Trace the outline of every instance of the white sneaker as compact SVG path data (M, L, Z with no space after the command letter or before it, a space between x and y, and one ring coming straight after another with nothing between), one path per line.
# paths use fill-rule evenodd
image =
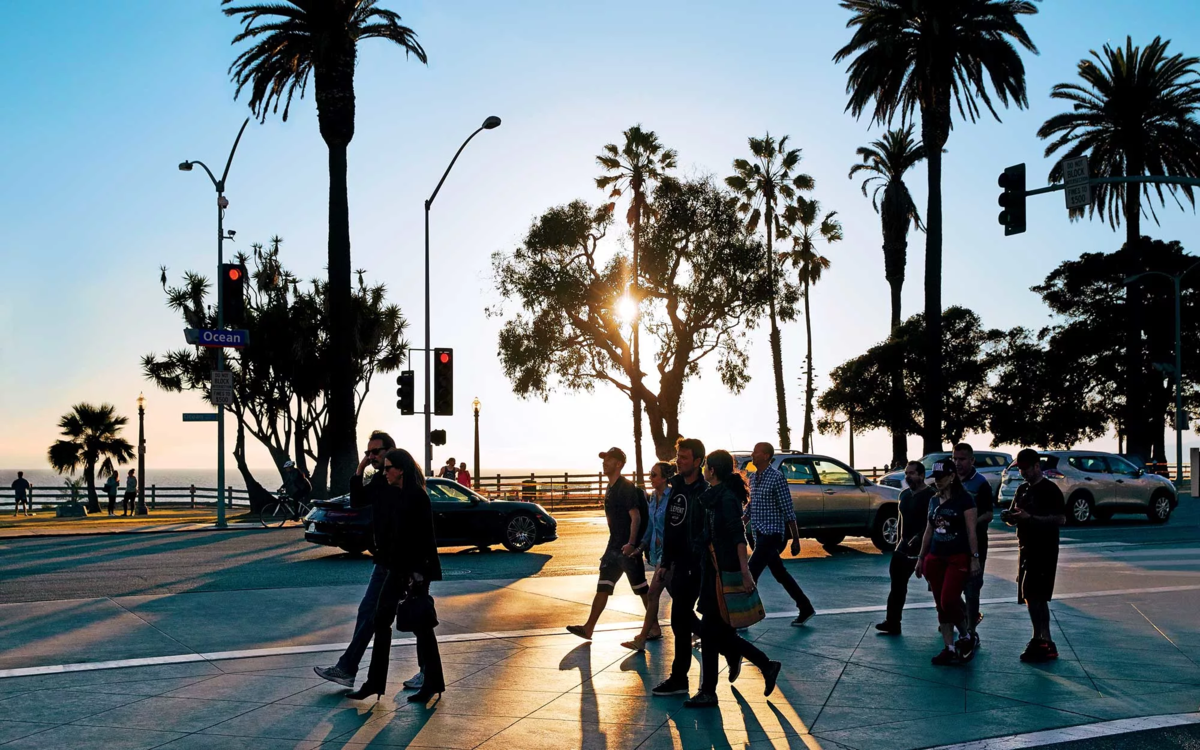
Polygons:
M424 680L424 676L423 672L419 672L408 680L403 683L403 687L406 689L420 690L423 686Z

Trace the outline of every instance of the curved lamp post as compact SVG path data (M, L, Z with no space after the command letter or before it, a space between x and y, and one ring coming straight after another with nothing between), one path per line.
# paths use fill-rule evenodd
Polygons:
M477 397L472 401L474 420L474 462L473 485L474 489L478 490L480 486L480 452L479 429L480 401Z
M135 515L147 515L148 511L145 502L145 484L146 480L144 464L145 448L144 428L145 396L140 392L137 399L138 413L138 445L137 464L138 482L137 503L135 511Z

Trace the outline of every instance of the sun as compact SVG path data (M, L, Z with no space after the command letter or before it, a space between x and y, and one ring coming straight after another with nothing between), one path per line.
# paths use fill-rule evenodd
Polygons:
M625 323L629 323L633 321L637 313L637 306L632 298L627 295L621 297L618 301L616 307L616 314L619 320Z

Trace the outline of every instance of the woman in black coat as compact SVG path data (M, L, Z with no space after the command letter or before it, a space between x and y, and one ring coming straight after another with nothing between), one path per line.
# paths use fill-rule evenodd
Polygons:
M412 456L402 449L392 449L384 456L382 472L386 481L381 482L376 478L364 485L362 476L363 464L351 482L351 505L357 507L372 505L375 563L387 569L388 573L381 589L376 613L374 643L366 683L347 697L360 700L372 695L382 696L385 692L390 653L391 631L399 602L408 595L428 596L430 582L442 579L434 531L431 502L426 492L424 479ZM414 630L418 658L424 677L423 687L408 698L409 702L425 703L435 694L440 694L446 689L437 642L432 628Z

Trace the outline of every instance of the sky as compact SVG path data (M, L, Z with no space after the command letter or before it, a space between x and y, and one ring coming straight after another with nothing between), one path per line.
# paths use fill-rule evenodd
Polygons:
M384 283L409 322L408 341L423 347L422 206L459 144L490 114L503 118L503 126L480 134L462 155L432 208L432 345L456 349L455 416L433 419L449 436L434 463L451 455L471 461L471 398L480 398L482 466L598 470L597 451L632 444L628 399L610 387L587 393L554 392L546 402L516 398L497 358L501 320L485 318L484 308L500 301L491 279L490 255L517 247L536 216L579 197L598 204L596 153L639 122L679 153L680 174L726 176L752 136L789 135L824 207L839 211L846 238L825 253L833 265L812 293L815 368L824 389L829 370L886 337L889 313L878 217L847 173L857 149L882 132L845 112L845 68L831 59L848 38L847 13L830 0L673 0L596 3L381 0L413 28L430 56L427 66L379 39L361 44L356 78L357 130L348 154L353 267ZM136 397L146 392L147 463L174 468L215 467L215 425L182 423L180 413L206 410L198 395L160 392L141 375L141 356L183 346L180 318L166 308L158 267L176 283L185 269L215 276L214 194L205 175L175 168L189 158L220 168L248 108L228 78L238 23L222 15L217 0L63 0L49 4L0 0L0 223L0 276L0 469L43 468L59 417L79 401L110 402L136 422ZM1035 130L1064 107L1048 98L1052 84L1074 80L1077 62L1106 43L1174 38L1173 51L1200 55L1200 9L1193 0L1047 0L1024 23L1041 54L1025 54L1030 106L973 124L956 121L944 159L944 304L970 306L988 327L1042 327L1049 313L1030 288L1063 260L1119 247L1123 237L1098 220L1070 223L1059 192L1029 199L1027 234L1006 238L998 222L996 177L1009 164L1027 162L1030 189L1042 184L1052 165ZM238 232L227 253L282 236L284 263L305 279L325 275L328 154L318 131L311 89L283 123L278 115L247 127L228 178L225 226ZM715 448L744 449L775 436L775 405L766 326L752 333L751 383L736 397L722 387L711 362L685 388L681 430ZM362 410L359 433L385 428L419 457L423 417L397 414L393 376L378 376ZM785 381L797 444L802 420L803 323L782 326ZM1171 207L1142 231L1196 250L1197 216ZM922 309L923 235L912 234L903 302L905 317ZM882 465L890 456L888 435L877 431L856 438L857 465ZM815 450L846 459L846 437L816 435ZM910 173L909 186L924 209L924 167ZM250 465L270 465L265 451L251 447ZM1115 437L1095 446L1115 451Z

